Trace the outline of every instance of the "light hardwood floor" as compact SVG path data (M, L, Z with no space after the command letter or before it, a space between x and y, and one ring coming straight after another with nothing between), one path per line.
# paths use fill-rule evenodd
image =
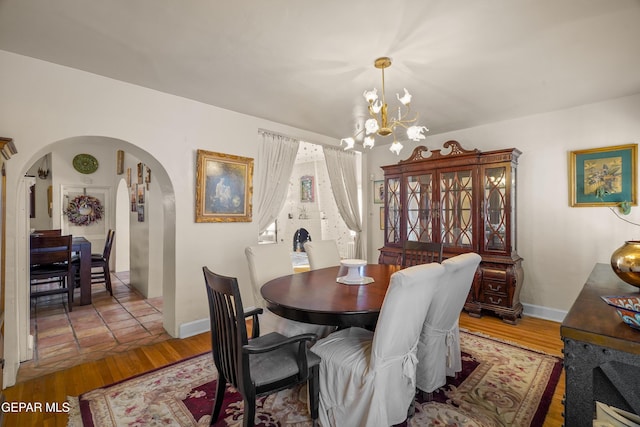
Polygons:
M18 384L5 390L6 402L40 402L57 403L61 406L68 396L77 396L92 389L112 383L210 350L210 335L206 333L185 339L173 339L149 346L139 348L80 365ZM509 325L496 318L487 315L478 320L463 313L460 319L461 328L486 334L500 339L516 342L528 348L539 350L561 357L562 344L559 331L560 324L535 318L525 317L515 326ZM66 426L68 416L64 413L24 412L20 413L5 413L5 426ZM563 373L555 393L544 426L556 427L563 425L563 413L562 398L565 387Z

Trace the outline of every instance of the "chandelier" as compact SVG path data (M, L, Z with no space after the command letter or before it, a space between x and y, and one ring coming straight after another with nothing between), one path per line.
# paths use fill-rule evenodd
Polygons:
M370 148L374 147L376 134L382 137L393 136L393 141L389 149L398 156L403 146L396 138L396 129L401 127L406 130L407 138L413 141L418 141L426 138L423 133L429 130L424 126L419 126L414 124L418 117L417 113L412 119L408 118L410 110L411 95L405 87L403 96L396 94L398 101L403 105L398 107L397 117L388 117L388 107L385 96L385 92L384 69L391 65L391 59L387 57L380 57L374 61L374 66L382 71L382 90L381 99L379 99L376 88L364 91L363 95L368 103L368 109L370 118L365 121L364 127L352 137L341 139L340 145L345 144L345 150L352 149L355 143L355 138L364 132L363 147Z

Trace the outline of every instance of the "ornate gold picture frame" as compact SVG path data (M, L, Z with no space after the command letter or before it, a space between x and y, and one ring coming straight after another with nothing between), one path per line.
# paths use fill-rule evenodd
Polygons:
M196 222L252 222L252 195L253 159L234 155L198 150L197 154L196 199Z

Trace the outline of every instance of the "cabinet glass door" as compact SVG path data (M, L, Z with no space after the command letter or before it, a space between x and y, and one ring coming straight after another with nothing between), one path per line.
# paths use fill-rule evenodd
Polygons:
M419 241L428 242L433 241L433 210L431 204L433 197L433 183L432 174L422 174L424 175L412 176L407 177L406 186L406 239L412 241Z
M459 171L442 172L439 177L440 207L439 205L441 236L441 241L445 246L466 247L472 247L473 243L473 177L472 170L457 170Z
M386 200L385 204L387 209L385 227L385 239L386 243L400 243L401 239L400 220L401 216L400 207L401 209L400 192L400 178L392 177L394 178L387 178L385 183L386 187Z
M502 167L489 168L485 169L483 178L484 196L484 242L486 250L495 251L505 251L507 247L506 237L507 223L506 199L507 183L507 168Z

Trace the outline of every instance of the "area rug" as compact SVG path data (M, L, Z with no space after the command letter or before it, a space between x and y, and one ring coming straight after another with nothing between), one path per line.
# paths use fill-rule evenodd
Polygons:
M489 427L498 426L542 426L562 369L562 360L557 357L523 348L514 344L471 333L461 332L461 346L463 353L463 370L457 379L450 378L447 384L435 392L431 401L425 402L419 393L416 398L415 413L411 419L400 425L405 427L427 426ZM209 425L217 375L209 352L109 386L88 392L78 397L69 397L71 408L68 427L84 426L192 426ZM306 403L306 388L302 386L261 398L257 402L256 425L261 427L274 426L301 427L311 426ZM216 426L242 426L243 402L241 396L233 388L228 388L223 404L223 410Z

